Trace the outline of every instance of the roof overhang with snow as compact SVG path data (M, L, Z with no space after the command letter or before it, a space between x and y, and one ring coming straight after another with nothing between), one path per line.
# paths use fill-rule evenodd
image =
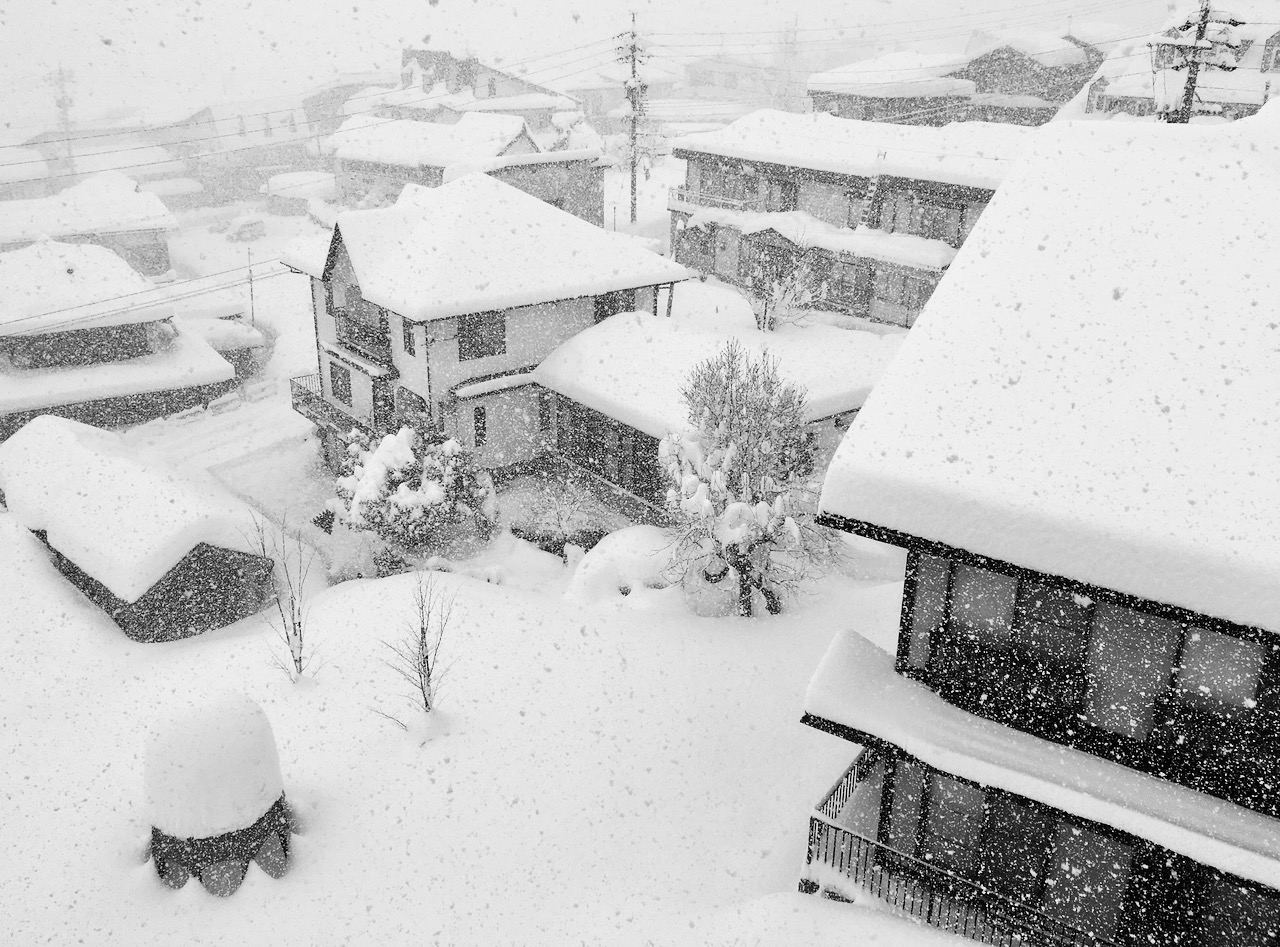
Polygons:
M1230 621L1280 632L1280 437L1280 376L1274 368L1280 333L1274 302L1280 295L1273 221L1280 216L1280 144L1274 135L1276 112L1266 108L1258 117L1213 127L1068 122L1039 130L1033 152L1010 173L834 458L824 486L821 510L1033 569ZM1078 225L1082 206L1091 208L1087 234ZM1222 208L1250 208L1224 222Z

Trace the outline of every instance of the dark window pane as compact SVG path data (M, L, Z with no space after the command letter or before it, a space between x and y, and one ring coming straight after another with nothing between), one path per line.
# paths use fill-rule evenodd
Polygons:
M930 778L924 830L921 834L919 857L960 875L970 875L973 871L976 852L983 820L985 793L983 789L938 772L933 772Z
M1010 638L1017 585L1015 578L968 565L958 564L955 569L952 585L952 598L951 617L952 623L977 638L982 644L995 645L1006 643Z
M1181 628L1177 624L1117 606L1102 604L1097 607L1093 622L1088 655L1086 717L1094 726L1138 740L1145 740L1151 730L1155 700L1167 690L1181 637Z
M474 446L479 449L485 445L487 438L487 413L485 407L481 406L473 408L473 418Z
M1213 709L1243 708L1253 706L1264 655L1262 643L1255 640L1245 640L1206 629L1194 627L1187 633L1177 678L1177 688L1183 701Z
M922 765L912 760L900 759L894 764L893 795L891 802L887 829L885 833L885 844L897 851L914 857L916 851L916 840L922 806L925 771Z
M1218 876L1207 885L1199 920L1197 944L1201 947L1269 947L1280 942L1280 896L1273 892L1258 892Z
M338 401L349 406L352 406L351 381L351 375L348 369L331 362L329 366L330 384L333 397Z
M1063 823L1056 832L1045 880L1044 902L1046 914L1100 937L1109 938L1114 934L1131 870L1132 847L1089 829Z
M458 356L460 360L466 360L505 354L506 346L505 315L501 312L466 315L458 318Z
M983 838L979 850L977 871L980 882L1006 896L1021 900L1031 900L1037 897L1040 889L1045 859L1053 833L1055 819L1051 812L1004 793L993 793L988 795L986 819L983 826Z
M946 599L950 573L949 560L922 554L916 561L915 588L911 619L911 639L908 655L908 665L917 668L924 668L928 664L932 637L946 622Z

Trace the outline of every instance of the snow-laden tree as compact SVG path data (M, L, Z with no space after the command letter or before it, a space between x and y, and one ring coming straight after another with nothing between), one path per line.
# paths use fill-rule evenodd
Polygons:
M452 438L433 437L408 425L376 440L354 431L343 474L336 481L337 497L329 507L344 521L358 529L370 530L410 551L418 551L438 543L468 517L486 529L497 516L492 481L486 473L477 469L471 454Z
M685 572L697 568L709 582L734 574L737 582L737 612L751 617L755 591L761 595L770 614L781 611L782 597L830 547L812 518L812 491L808 482L814 467L814 445L803 429L806 396L803 389L781 379L776 361L767 355L752 360L737 342L730 342L717 356L695 367L681 392L689 414L690 430L664 438L659 452L672 485L666 497L680 524L675 567Z
M746 294L754 315L757 327L762 331L774 331L779 325L799 322L804 317L806 307L814 300L814 278L809 255L802 254L780 265L773 257L777 252L773 247L765 246L752 267L749 289Z

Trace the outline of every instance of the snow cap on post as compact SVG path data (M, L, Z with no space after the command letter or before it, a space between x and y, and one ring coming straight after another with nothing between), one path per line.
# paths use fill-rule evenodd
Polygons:
M199 700L178 713L158 722L149 736L146 755L145 786L148 811L152 826L176 838L207 838L252 826L283 795L283 785L274 735L269 720L259 705L241 693L232 691Z

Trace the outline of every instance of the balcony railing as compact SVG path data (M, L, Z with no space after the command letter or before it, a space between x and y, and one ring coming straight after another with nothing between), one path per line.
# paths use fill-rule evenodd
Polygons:
M367 424L342 411L325 399L319 373L308 374L290 379L291 402L295 411L315 423L334 428L341 431L350 431L353 427L368 428Z
M995 947L1116 947L1115 943L1052 917L1033 906L1008 897L933 863L914 858L835 823L855 791L876 764L875 754L864 750L821 802L810 820L807 864L824 866L905 914L929 924ZM814 881L807 879L805 890L817 890Z
M669 206L679 204L720 208L732 210L757 212L764 210L764 205L761 199L757 197L746 199L734 199L691 190L685 187L670 188L669 197Z

